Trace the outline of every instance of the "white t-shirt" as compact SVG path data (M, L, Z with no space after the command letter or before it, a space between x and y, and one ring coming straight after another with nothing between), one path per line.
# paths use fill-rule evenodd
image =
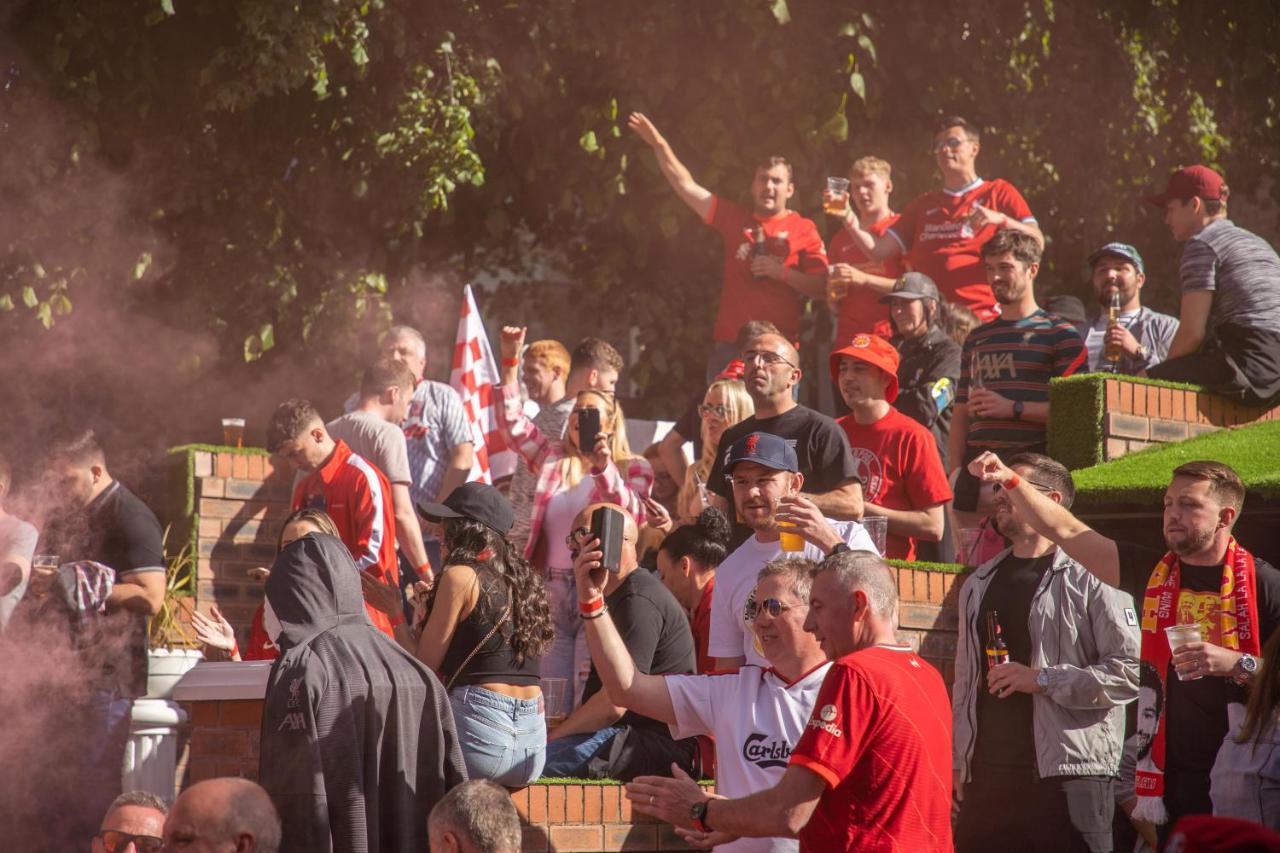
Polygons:
M724 560L716 570L716 585L713 597L708 652L711 657L730 658L745 655L747 663L765 667L770 665L762 654L744 611L755 587L759 572L765 564L783 555L779 541L761 542L753 535ZM870 536L859 522L827 521L852 549L878 553ZM806 542L804 551L793 554L820 563L825 556L816 546Z
M803 732L830 664L826 662L789 684L771 669L747 665L734 674L710 675L673 675L664 679L677 721L670 729L675 739L707 734L716 741L716 793L733 799L774 787L787 769L790 754ZM798 840L779 838L742 838L714 849L736 853L779 853L798 850Z
M571 531L574 520L589 504L594 482L589 472L571 489L554 493L547 503L543 521L544 539L547 545L546 564L549 568L570 568L573 564L572 555L565 544L565 540Z

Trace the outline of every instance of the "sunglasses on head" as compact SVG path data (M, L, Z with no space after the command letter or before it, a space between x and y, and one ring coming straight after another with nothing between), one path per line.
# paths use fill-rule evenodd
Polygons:
M758 614L762 610L774 618L778 617L784 612L788 610L808 606L801 604L792 605L786 604L775 598L767 598L760 601L752 601L748 607L748 615L750 619L754 619Z
M122 853L131 842L139 853L159 853L164 845L163 839L158 837L141 835L135 835L113 830L106 830L96 836L101 843L106 853Z
M570 532L565 538L564 543L572 556L576 559L582 549L582 544L591 539L591 533L589 529L584 527L578 527Z

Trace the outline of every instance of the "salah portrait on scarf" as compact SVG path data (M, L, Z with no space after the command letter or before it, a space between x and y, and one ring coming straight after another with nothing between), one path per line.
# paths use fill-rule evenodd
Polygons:
M311 533L286 546L277 557L265 589L271 622L278 622L280 654L272 669L266 693L261 736L260 780L280 812L284 834L282 851L421 851L427 849L426 816L449 789L467 778L447 695L432 672L371 625L365 610L357 569L343 542L327 534Z

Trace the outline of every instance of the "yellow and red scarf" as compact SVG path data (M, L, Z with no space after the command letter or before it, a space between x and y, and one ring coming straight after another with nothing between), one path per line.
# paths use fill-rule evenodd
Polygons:
M1203 640L1222 647L1257 655L1260 650L1259 625L1257 608L1255 564L1253 556L1233 538L1229 539L1223 566L1217 624L1202 626ZM1168 552L1155 567L1149 579L1142 604L1141 639L1141 660L1154 666L1162 681L1175 675L1170 674L1171 651L1164 629L1177 624L1177 606L1181 583L1181 562L1173 552ZM1135 784L1138 801L1133 816L1159 824L1166 822L1168 815L1163 803L1167 701L1162 701L1156 733L1149 754L1156 770L1137 770ZM1144 698L1140 701L1139 718L1148 709L1151 699Z

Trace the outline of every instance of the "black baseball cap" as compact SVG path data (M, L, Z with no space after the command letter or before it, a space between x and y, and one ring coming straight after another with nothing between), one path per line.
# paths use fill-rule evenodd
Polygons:
M932 299L941 304L941 297L936 285L930 277L922 273L916 272L908 272L898 279L890 293L882 297L879 301L883 304L887 304L896 299L914 300L923 299Z
M731 473L735 465L740 462L752 462L772 469L791 472L797 472L799 468L796 452L788 441L778 436L763 432L753 432L736 440L728 451L723 468L727 477Z
M427 520L438 523L445 520L460 518L479 522L504 536L510 531L514 523L514 515L510 502L495 487L474 480L458 486L441 503L423 502L416 508Z

